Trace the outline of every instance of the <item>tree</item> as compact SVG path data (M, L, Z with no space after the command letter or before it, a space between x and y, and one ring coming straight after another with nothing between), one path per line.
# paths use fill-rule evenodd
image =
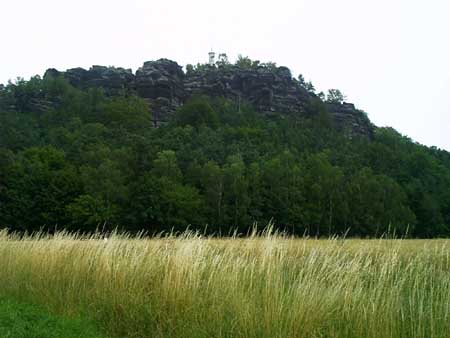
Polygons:
M148 129L152 127L152 123L151 121L152 117L147 103L143 99L136 96L126 96L122 95L111 99L106 100L106 101L102 108L102 114L100 122L115 129L122 128L130 132L138 132L143 129Z
M80 176L84 186L85 196L77 200L76 204L80 207L87 205L87 201L95 199L96 201L93 205L93 209L84 209L85 213L89 210L97 212L91 215L91 219L98 221L99 218L105 226L114 227L120 224L122 206L127 199L128 191L124 174L120 169L120 164L108 156L97 164L91 165L82 165L80 168ZM71 222L78 224L79 220L75 218ZM73 206L72 211L77 210Z
M252 60L247 56L243 56L240 54L239 53L238 58L235 64L237 66L244 69L255 69L260 65L260 61L256 60Z
M342 103L346 100L346 96L338 89L329 89L327 95L326 103Z
M152 172L156 177L165 177L174 183L182 181L182 174L177 162L176 153L171 150L165 150L158 153L156 158L153 163L154 166Z
M298 79L300 86L301 86L305 88L306 86L306 82L304 76L301 74L298 75Z
M269 61L267 62L266 62L259 64L260 66L265 68L270 71L275 71L277 68L277 64L275 62Z
M233 155L229 157L223 169L224 181L225 183L224 198L227 204L227 211L225 220L225 224L237 227L244 224L248 221L247 215L248 195L247 197L248 182L245 176L246 166L242 159L239 155Z
M64 226L68 221L65 209L66 205L74 200L79 194L82 188L74 167L66 161L64 152L50 146L39 148L30 148L17 157L13 167L9 167L9 177L5 179L4 194L5 198L0 219L2 224L11 227L16 230L27 230L31 231L38 230L43 227L47 229L53 229L58 225Z
M300 73L298 77L299 85L302 87L307 90L307 91L311 93L315 93L315 88L311 81L307 82L305 80L304 76L301 74Z
M341 214L345 213L347 208L343 202L341 191L343 190L343 173L341 169L332 165L329 159L329 153L325 152L321 152L310 156L306 159L304 185L305 183L305 207L304 222L315 235L318 236L325 234L329 236L333 234L333 229L336 229L335 224L340 224L343 218ZM344 231L346 229L338 229Z
M177 125L183 126L190 125L197 128L201 126L208 126L214 128L219 124L219 119L217 114L212 107L208 99L204 97L194 97L184 105L179 110L176 115L176 121Z
M406 195L399 185L392 179L384 175L375 175L370 168L363 168L352 176L348 186L347 196L351 205L350 222L353 226L352 232L364 235L374 234L375 236L379 236L390 230L396 230L398 235L404 235L407 229L412 230L416 221L415 216L407 205Z
M130 211L127 217L135 229L144 229L152 231L160 231L164 230L168 231L172 229L184 230L189 225L200 227L205 226L205 220L203 217L202 200L198 190L195 188L172 180L167 176L158 176L154 173L149 172L130 185L133 196L133 201L129 203Z
M167 124L158 128L152 128L147 103L124 90L119 93L106 95L102 88L74 88L60 75L54 72L28 81L22 79L0 88L0 225L22 231L55 228L86 231L119 226L126 230L169 231L173 228L183 230L190 224L202 229L206 224L211 231L224 233L236 228L245 233L256 221L266 225L271 218L279 229L321 236L341 234L350 229L350 236L379 236L391 229L402 235L408 227L410 235L418 237L450 236L450 154L445 151L420 145L390 128L375 128L373 138L355 135L350 138L335 126L335 119L322 94L310 95L301 113L283 116L275 112L270 119L247 103L241 102L238 110L236 102L221 98L195 97L184 105ZM241 67L267 73L275 69L275 64L264 64L242 57L239 61ZM328 96L329 101L342 103L345 98L341 91L331 90ZM363 112L357 111L357 123L370 125ZM211 71L211 67L200 65L191 70L200 73ZM298 85L313 91L300 75ZM287 69L276 69L287 77Z
M301 214L301 208L304 202L303 175L300 165L290 151L286 150L277 156L264 162L262 168L262 182L263 188L261 192L264 199L265 209L265 219L272 219L281 226L287 226L291 231L293 226L298 230L302 227Z
M107 229L108 222L115 218L117 211L109 205L103 199L87 194L83 194L74 199L74 201L66 205L65 210L70 220L68 226L69 230L77 231L81 230L85 232L94 232L98 229Z
M187 64L186 67L186 72L188 75L194 72L194 66L191 64Z
M224 173L222 169L218 164L213 161L208 161L203 167L201 171L202 175L201 182L202 189L204 193L205 199L205 203L208 207L207 208L207 213L213 225L220 225L223 219L224 197Z

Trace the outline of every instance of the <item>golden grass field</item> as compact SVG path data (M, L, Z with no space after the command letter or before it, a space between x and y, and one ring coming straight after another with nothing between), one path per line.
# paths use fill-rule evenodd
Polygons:
M112 338L180 337L187 338L237 337L248 338L298 338L321 337L325 338L404 337L443 338L450 337L450 240L415 240L297 239L269 233L245 238L215 239L187 233L180 236L168 236L149 239L115 235L105 241L98 235L87 237L65 234L51 236L37 235L21 238L3 232L0 236L0 295L45 306L51 311L69 316L89 316Z

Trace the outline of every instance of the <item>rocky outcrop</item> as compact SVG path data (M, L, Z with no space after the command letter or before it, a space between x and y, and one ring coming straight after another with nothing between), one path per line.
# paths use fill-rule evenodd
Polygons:
M244 101L251 103L260 112L266 115L304 113L310 96L306 90L299 86L297 82L292 77L289 69L282 67L271 69L262 66L254 69L243 69L237 66L228 65L220 67L208 67L201 71L192 72L187 74L184 86L188 97L197 94L205 94L211 96L221 96L237 102Z
M135 89L138 95L146 99L150 104L155 125L166 122L174 112L178 108L186 101L186 92L184 88L184 81L185 75L181 67L175 62L165 59L161 59L157 61L151 61L145 62L143 66L137 70L135 77Z
M114 67L109 67L94 65L88 70L81 68L75 68L69 69L62 73L54 69L47 70L44 76L57 76L61 74L68 80L70 84L78 88L85 89L95 87L102 87L108 95L118 95L121 91L130 89L134 87L134 79L135 77L131 69L118 68Z
M335 126L339 129L344 131L350 137L357 135L365 135L371 138L374 136L374 125L370 121L365 112L362 111L355 108L354 104L343 102L345 103L333 103L327 104L329 111L333 119Z
M285 67L261 66L249 69L245 69L236 65L204 66L184 73L182 69L176 62L166 59L161 59L156 61L148 61L133 74L131 70L122 68L94 66L88 70L80 68L74 68L61 73L53 69L48 69L45 76L52 76L63 75L70 83L76 87L84 89L91 87L102 87L108 95L118 95L121 91L132 92L147 100L152 113L155 126L166 123L177 109L183 105L190 97L197 94L215 97L223 97L236 103L237 108L243 101L251 104L262 114L268 117L283 115L299 116L310 115L316 113L311 108L311 101L316 97L302 87L298 81L293 78L289 69ZM363 112L355 109L354 105L346 103L342 104L337 103L327 105L337 128L344 130L351 136L357 135L373 136L373 126Z

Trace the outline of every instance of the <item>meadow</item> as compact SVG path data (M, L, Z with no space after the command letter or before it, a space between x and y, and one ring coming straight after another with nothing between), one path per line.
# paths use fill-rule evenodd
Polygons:
M116 234L106 240L100 235L84 236L62 233L52 236L41 234L21 237L4 232L0 234L0 296L19 302L34 304L53 314L67 318L85 317L95 322L106 336L117 338L213 338L237 337L248 338L365 338L402 337L445 338L450 336L450 240L412 240L392 239L366 240L333 238L326 240L289 237L269 232L244 238L219 239L192 233L162 236L149 239Z

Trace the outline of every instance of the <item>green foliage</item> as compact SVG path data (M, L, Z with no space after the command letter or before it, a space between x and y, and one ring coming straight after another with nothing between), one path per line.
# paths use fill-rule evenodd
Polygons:
M188 75L195 72L204 72L210 69L213 66L211 66L207 63L198 63L195 65L190 64L186 65L186 72Z
M195 70L193 65L191 64L187 64L186 67L186 72L188 75L194 72L194 70Z
M349 139L335 129L326 104L318 97L311 97L305 116L266 119L244 102L238 105L222 98L195 97L183 106L168 125L156 129L151 126L151 114L145 101L135 96L126 94L109 97L100 89L78 90L61 78L36 78L29 81L19 80L0 89L0 226L20 230L67 228L73 230L92 231L99 227L109 229L119 226L131 231L143 229L154 231L185 228L189 224L199 229L206 226L213 232L229 233L235 229L245 232L256 222L265 224L271 220L281 228L295 233L322 236L346 233L357 236L379 236L389 231L421 237L450 236L450 156L448 152L419 145L389 128L377 128L374 140L358 138ZM239 61L243 67L277 67L256 63L242 57ZM329 92L329 102L342 102L344 97L338 90ZM300 75L299 84L308 87Z
M147 129L152 127L151 120L151 115L147 103L142 99L136 96L121 96L110 99L102 108L103 117L102 115L103 124L115 129L119 129L119 128L137 132L141 129Z
M74 318L66 318L49 314L45 309L37 306L20 303L10 300L0 299L0 337L23 338L97 338L103 337L90 321Z
M14 166L9 168L10 172L5 179L4 201L1 210L3 224L16 229L33 231L45 226L53 228L60 224L65 224L67 220L65 213L65 207L81 190L80 181L75 168L65 160L65 153L50 146L38 148L30 148L21 153L15 160Z
M346 100L346 96L338 89L329 89L327 93L326 100L327 103L342 103Z
M267 71L272 72L276 71L277 67L277 63L269 61L262 63L258 60L252 60L247 56L243 56L239 54L237 59L235 63L235 66L245 69L252 70L260 68L266 69Z
M398 184L392 179L384 175L375 175L370 168L364 168L355 174L351 183L348 188L348 194L352 196L352 212L349 216L353 218L349 221L356 227L355 231L363 235L369 235L373 233L374 227L376 236L387 233L390 227L404 234L408 230L406 227L412 227L415 223L415 216L408 207L406 201L406 195Z
M307 90L307 91L311 93L315 93L315 88L311 81L307 82L305 80L303 75L301 74L299 74L298 78L298 82L300 86Z
M190 125L196 127L204 126L208 126L213 128L218 125L218 116L211 106L208 99L203 97L195 97L188 102L177 112L176 121L178 125L183 126Z
M247 56L238 55L238 59L236 60L235 65L244 69L255 69L260 65L260 61L256 60L252 60Z

